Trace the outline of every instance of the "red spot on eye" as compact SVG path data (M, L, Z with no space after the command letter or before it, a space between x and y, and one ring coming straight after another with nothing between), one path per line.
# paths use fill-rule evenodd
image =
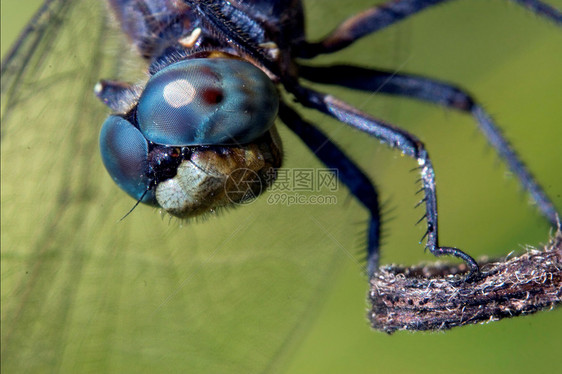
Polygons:
M207 88L201 90L201 95L202 99L206 104L211 105L215 105L220 103L223 99L223 92L221 89L215 88Z
M201 77L207 79L211 81L216 81L220 80L220 77L215 70L210 67L206 66L204 66L198 68L197 73Z

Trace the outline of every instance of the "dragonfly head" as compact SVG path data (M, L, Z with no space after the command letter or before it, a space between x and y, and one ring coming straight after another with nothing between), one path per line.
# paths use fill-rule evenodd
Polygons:
M100 148L104 165L116 183L131 196L141 202L160 207L174 216L188 218L225 206L242 203L255 197L273 183L282 159L281 142L274 126L279 100L276 88L267 75L250 63L237 59L216 58L212 59L192 59L173 63L155 73L138 96L130 95L136 101L131 105L118 105L132 108L125 113L111 115L103 124L100 135ZM119 102L115 97L103 97L105 102Z

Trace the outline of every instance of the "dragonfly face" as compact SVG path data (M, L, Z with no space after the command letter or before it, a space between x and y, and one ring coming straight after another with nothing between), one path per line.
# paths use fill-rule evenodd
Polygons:
M117 184L131 196L145 203L162 207L169 213L182 218L192 217L257 195L274 181L275 170L282 164L280 142L273 125L278 105L277 93L270 79L259 69L248 63L232 58L194 58L170 64L152 76L138 100L127 104L133 109L119 116L114 114L105 121L100 134L100 148L104 165ZM236 193L239 185L254 186L247 194ZM119 97L106 98L107 101L123 100ZM99 87L100 94L107 88Z

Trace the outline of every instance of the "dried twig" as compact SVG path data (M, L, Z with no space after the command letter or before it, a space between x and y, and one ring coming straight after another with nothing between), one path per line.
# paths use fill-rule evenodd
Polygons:
M369 297L372 307L369 313L369 318L374 328L390 333L399 330L419 331L424 330L442 330L464 325L491 321L528 314L554 307L561 302L562 292L562 234L559 230L553 239L541 250L530 250L521 256L497 261L479 261L482 271L478 278L470 282L464 282L462 272L467 270L465 265L436 264L406 268L397 266L384 266L372 277Z

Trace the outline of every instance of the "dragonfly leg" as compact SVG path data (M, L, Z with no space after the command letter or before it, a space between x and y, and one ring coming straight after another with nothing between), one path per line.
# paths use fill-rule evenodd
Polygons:
M298 57L303 58L312 58L318 55L336 52L347 47L359 39L382 29L406 18L434 5L444 2L449 0L399 0L397 1L390 1L367 9L347 19L338 26L328 35L318 42L304 42L298 50Z
M140 87L125 82L106 80L101 80L94 88L94 93L104 104L117 113L127 113L137 102L141 92Z
M423 143L414 136L403 130L374 118L363 112L330 95L321 93L297 84L288 88L303 105L316 109L350 126L366 133L399 150L404 154L417 160L420 172L424 195L423 199L426 209L425 217L427 225L427 230L422 239L427 238L426 246L434 256L451 255L457 257L465 261L469 269L468 279L477 274L479 270L477 263L473 258L459 249L451 247L439 247L438 236L437 201L435 179L435 173L431 161Z
M554 22L560 26L562 26L562 12L559 10L541 1L535 0L511 0L521 6L522 6L538 15L549 19Z
M520 182L524 189L528 191L537 204L538 209L549 221L553 226L557 225L559 214L552 202L510 145L492 119L483 109L470 94L454 85L436 80L414 75L399 74L391 72L345 65L324 67L301 67L300 72L302 77L311 81L328 84L334 84L354 89L375 93L384 93L433 103L448 108L456 109L471 114L475 119L480 129L486 137L488 141L505 161L510 169Z
M293 109L281 101L279 112L279 117L328 168L337 169L337 176L340 180L369 212L367 260L367 273L370 277L379 266L379 253L381 226L380 209L376 188L366 175L359 168L338 146L328 139L326 135L310 123L306 121Z
M328 35L318 42L302 42L298 49L297 57L309 59L321 54L333 53L343 49L352 44L359 39L365 36L369 35L431 7L450 0L393 0L367 9L347 19L338 26ZM522 6L538 15L546 18L559 25L562 25L562 13L557 9L545 3L538 0L510 0Z

